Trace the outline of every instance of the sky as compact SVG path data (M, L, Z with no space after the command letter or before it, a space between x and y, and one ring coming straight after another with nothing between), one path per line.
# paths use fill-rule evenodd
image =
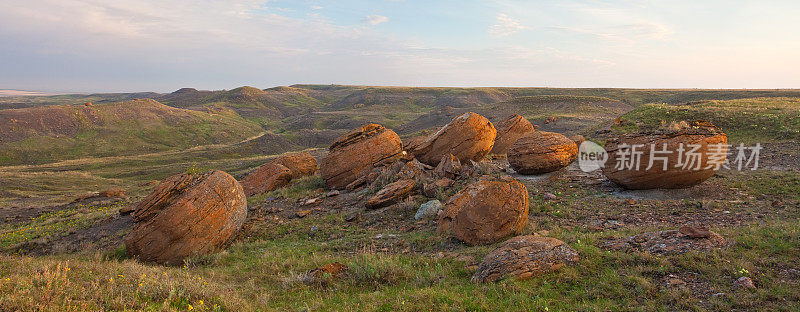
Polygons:
M0 0L0 89L89 92L172 91L182 87L216 90L248 85L262 88L299 83L422 86L615 87L638 88L800 88L800 1L674 0L668 1L586 0L582 1L444 0L299 1L227 0Z

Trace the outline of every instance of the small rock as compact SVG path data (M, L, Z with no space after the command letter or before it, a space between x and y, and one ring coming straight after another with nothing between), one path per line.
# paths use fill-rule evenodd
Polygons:
M628 199L627 198L626 203L630 205L635 205L636 203L637 202L633 199Z
M757 289L754 283L750 277L741 277L734 282L734 287L748 289L753 290Z
M438 191L452 186L456 182L451 179L438 179L429 183L425 183L423 187L423 194L428 197L436 197Z
M340 192L337 190L333 190L325 194L326 197L334 197L340 195Z
M306 200L303 204L305 206L314 205L318 204L322 202L322 199L320 198L314 198Z
M346 216L345 217L345 221L350 222L357 220L360 216L358 213L353 213Z
M370 209L375 209L385 207L391 205L400 201L411 195L414 190L415 181L410 179L403 179L387 185L372 197L368 199L365 205Z
M415 220L431 218L438 216L439 211L443 208L443 204L438 200L432 200L422 204L414 216Z
M440 178L454 179L461 174L462 168L461 162L456 157L451 154L448 154L443 156L441 160L434 170L434 175Z
M686 235L692 238L707 238L711 236L711 233L707 228L703 227L688 226L684 226L679 229L681 233Z
M544 194L543 198L546 200L556 200L557 198L557 196L551 193L548 192Z

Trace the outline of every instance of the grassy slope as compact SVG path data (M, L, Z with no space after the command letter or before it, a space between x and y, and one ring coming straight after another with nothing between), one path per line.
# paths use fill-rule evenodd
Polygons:
M643 105L623 116L623 125L615 130L626 132L639 131L635 123L640 121L645 127L649 126L660 125L662 121L668 122L686 120L706 119L719 127L728 135L730 142L742 142L753 143L800 139L800 98L754 98L737 100L719 101L715 100L695 102L683 105L657 104L651 104Z
M706 253L692 252L682 255L658 256L601 250L596 246L606 239L658 229L647 225L630 225L618 230L593 231L583 227L565 226L596 210L611 213L620 207L619 200L585 188L575 188L566 178L531 186L531 221L524 232L543 231L568 243L581 254L580 263L544 276L525 281L508 280L484 285L470 282L471 270L465 268L470 262L453 255L465 255L480 259L492 246L469 247L444 241L429 227L407 232L348 224L343 212L315 213L303 219L292 219L279 223L266 221L261 234L241 241L222 253L192 261L184 267L167 267L144 264L125 258L124 251L27 258L23 256L0 255L0 307L25 310L40 308L47 310L146 309L172 311L201 310L223 311L304 310L342 311L453 310L603 311L612 310L702 310L759 309L792 310L800 308L800 298L791 281L785 280L783 269L799 266L800 237L797 208L783 209L756 223L712 228L736 242L732 247ZM798 178L790 174L778 175L760 171L745 184L737 172L714 178L712 182L740 189L742 203L720 200L703 201L705 206L728 210L734 214L763 209L764 202L746 197L757 194L775 196L788 200L800 200L798 185L786 182ZM334 261L348 265L352 271L347 277L308 284L301 281L301 273ZM665 288L663 279L672 274L684 277L687 272L697 274L699 288ZM641 200L640 205L649 212L674 210L674 206L684 205L683 211L694 209L694 204L677 201ZM319 186L312 179L296 182L287 196L301 197ZM751 276L759 288L755 291L733 288L732 281L741 276ZM405 220L411 218L412 210L386 211L387 217ZM559 194L559 201L543 201L540 196L544 190ZM784 189L778 190L759 182L776 181ZM107 207L88 207L103 214ZM387 240L386 234L397 234L396 241ZM44 222L33 230L43 231ZM401 252L406 247L414 252Z
M232 143L257 134L261 128L256 124L245 120L235 113L222 111L211 113L170 108L162 109L156 101L144 101L156 107L151 111L143 111L141 115L137 115L139 111L129 102L124 103L95 105L93 108L99 118L99 123L84 122L77 135L64 137L60 135L54 136L47 132L35 133L20 141L4 143L0 152L0 165L33 164L91 156L95 157L129 155L187 148L209 144Z

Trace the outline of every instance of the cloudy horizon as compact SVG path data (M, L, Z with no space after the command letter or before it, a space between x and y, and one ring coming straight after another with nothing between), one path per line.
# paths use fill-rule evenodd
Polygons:
M23 2L0 0L0 88L65 92L117 92L140 91L170 92L182 87L216 90L248 85L261 88L297 84L399 85L404 86L453 86L675 88L750 88L755 89L800 88L800 43L795 33L800 27L800 4L789 1L727 1L723 4L676 1L443 1L431 2L406 0L362 1L290 1L120 0L109 3L98 0L31 0Z

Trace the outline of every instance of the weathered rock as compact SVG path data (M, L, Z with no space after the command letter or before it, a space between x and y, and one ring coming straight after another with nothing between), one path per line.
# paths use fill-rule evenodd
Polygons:
M699 121L692 125L646 133L627 135L607 141L605 148L608 154L608 160L602 170L604 175L610 180L628 189L685 188L701 183L715 174L726 160L728 148L726 135L710 123ZM640 154L638 162L630 156L635 153ZM631 147L636 146L635 152Z
M496 130L490 121L483 116L469 112L461 115L452 120L449 124L444 126L440 130L421 141L407 147L408 151L415 155L420 162L433 166L437 165L443 157L448 154L452 154L462 162L470 160L479 160L485 157L493 147L496 134Z
M526 119L518 114L514 114L497 124L497 134L494 145L491 151L492 154L506 154L508 150L515 141L529 133L535 131L533 125Z
M579 254L563 242L554 238L539 236L528 235L511 238L486 255L473 276L474 281L485 283L495 282L505 277L514 277L520 279L524 279L533 277L557 270L566 265L579 261Z
M240 182L247 196L252 196L269 192L289 184L292 178L292 171L288 168L280 164L268 162L243 178Z
M513 179L503 181L481 181L469 185L463 190L455 195L445 204L445 208L438 221L438 232L444 234L451 235L471 245L490 244L512 235L519 233L527 222L529 203L527 190L524 185Z
M399 170L398 175L399 179L411 179L418 180L426 178L430 176L429 170L433 168L424 164L415 159L414 158L413 160L406 162L404 166Z
M688 226L684 226L679 229L679 232L692 238L707 238L711 237L711 231L704 227Z
M549 192L546 192L543 196L544 200L556 200L557 198L557 196L556 195Z
M443 204L438 200L432 200L422 204L414 216L415 220L426 219L436 217L441 209L443 208Z
M448 155L443 156L441 160L435 168L434 173L435 176L441 178L453 179L460 175L462 170L461 164L458 158L457 158L451 154L446 154Z
M444 189L451 187L455 182L454 180L446 178L438 179L431 182L425 183L423 186L423 194L428 197L436 197L438 192Z
M170 177L161 182L154 191L136 206L133 215L134 225L132 230L125 239L126 250L129 255L137 257L141 260L173 265L182 263L185 258L197 255L207 255L218 251L240 229L246 218L247 212L247 204L245 195L241 186L233 177L222 171L212 171L201 174L181 174Z
M669 230L665 231L645 233L626 238L610 241L602 245L603 248L628 252L648 252L654 254L679 254L693 250L704 251L727 246L731 243L720 235L714 232L709 232L708 237L702 238L694 238L677 230Z
M369 173L375 168L391 163L402 156L402 142L395 132L376 124L368 124L351 131L335 140L329 148L329 154L324 157L320 164L320 173L328 186L335 189L342 189L358 179L361 175Z
M317 160L309 153L289 153L276 157L269 162L282 165L291 170L292 179L313 175L317 169Z
M305 210L301 210L296 212L295 216L298 218L303 218L311 214L312 210L311 209L307 209Z
M514 170L521 174L541 174L555 171L565 167L576 159L578 151L578 147L574 142L561 134L549 132L538 131L532 132L517 140L510 148L507 154L508 162Z
M402 179L387 185L379 191L373 196L367 200L366 205L367 208L374 209L389 206L402 200L412 194L415 184L414 180L408 179Z

